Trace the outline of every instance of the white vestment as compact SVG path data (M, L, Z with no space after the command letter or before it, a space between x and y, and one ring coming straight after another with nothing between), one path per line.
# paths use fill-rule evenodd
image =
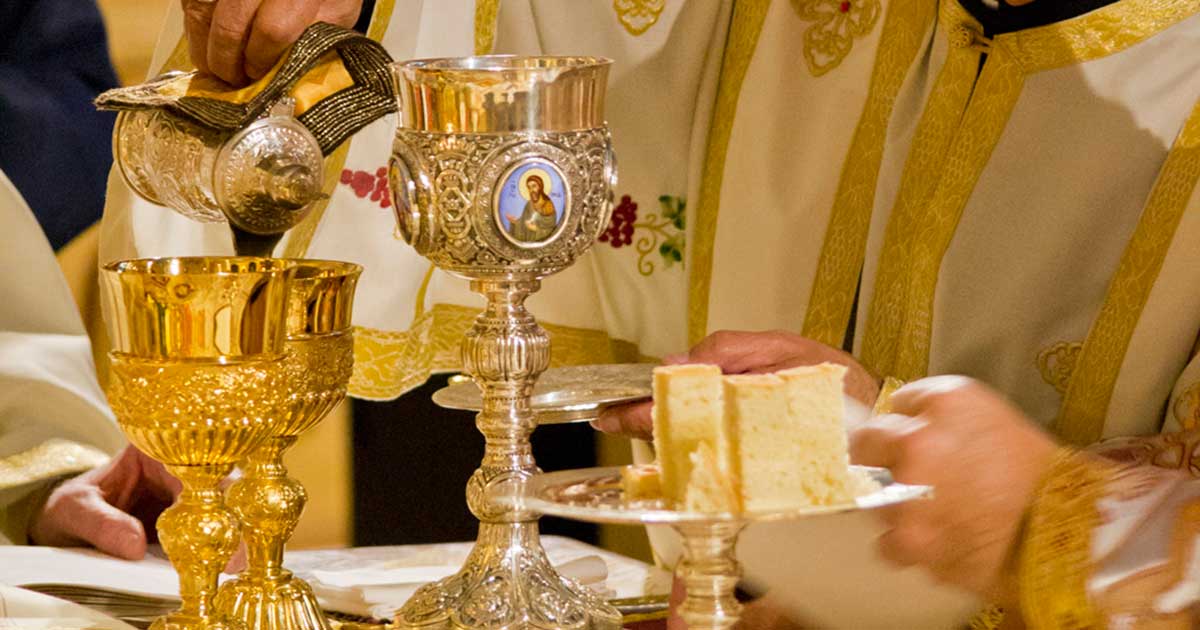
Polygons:
M990 38L955 0L564 2L557 0L380 0L372 30L397 58L493 52L602 55L615 59L607 111L621 165L618 202L638 205L632 242L600 242L572 268L546 282L529 307L551 329L557 363L612 360L677 352L713 330L784 328L839 346L857 301L854 347L869 369L906 380L939 373L966 373L996 386L1031 416L1075 444L1187 426L1200 418L1200 364L1193 355L1200 323L1200 200L1194 193L1200 170L1200 56L1193 54L1200 32L1198 0L1124 0L1071 20ZM457 369L457 342L480 302L462 282L438 271L393 237L391 213L372 194L374 178L388 160L393 120L381 120L356 136L345 157L343 176L310 241L294 234L283 253L354 260L366 266L357 307L355 395L387 399L422 381L429 371ZM740 546L749 577L773 584L818 623L851 627L951 627L973 603L878 566L870 557L871 520L850 516L747 530ZM228 252L227 234L133 199L117 177L112 178L102 258ZM176 46L181 28L175 21L160 42L160 62ZM685 264L670 263L677 248Z
M69 288L47 240L29 208L9 180L0 171L0 223L5 231L4 246L0 248L0 291L6 302L0 309L0 542L25 543L28 523L44 489L53 481L100 464L124 447L124 438L113 419L96 378L90 344Z

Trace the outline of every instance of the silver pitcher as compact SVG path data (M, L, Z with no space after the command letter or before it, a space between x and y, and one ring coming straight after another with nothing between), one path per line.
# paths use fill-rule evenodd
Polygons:
M273 244L288 229L301 221L317 200L323 198L323 158L317 139L293 116L294 100L285 97L273 106L267 115L232 133L205 127L162 109L128 110L119 115L113 137L113 156L128 186L144 199L201 222L226 222L234 228L236 242L240 231L248 240ZM266 252L244 252L270 255Z

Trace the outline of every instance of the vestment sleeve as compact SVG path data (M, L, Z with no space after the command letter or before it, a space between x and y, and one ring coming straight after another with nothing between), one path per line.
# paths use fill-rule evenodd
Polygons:
M0 542L25 542L25 530L40 493L53 481L100 464L124 446L124 440L106 404L95 375L90 344L68 288L52 252L34 217L9 181L0 172L0 222L5 234L5 246L0 248L0 346Z
M1200 456L1197 452L1200 442L1200 357L1182 372L1167 409L1163 432L1156 436L1109 439L1082 452L1062 451L1041 485L1031 511L1022 543L1019 569L1022 612L1028 627L1194 628L1200 625Z

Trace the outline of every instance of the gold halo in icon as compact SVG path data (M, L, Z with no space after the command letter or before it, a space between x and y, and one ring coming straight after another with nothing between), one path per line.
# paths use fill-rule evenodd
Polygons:
M521 174L518 186L518 192L525 200L529 200L529 194L526 184L528 179L532 176L538 176L543 183L543 194L549 196L553 188L553 181L548 172L540 168L532 168Z

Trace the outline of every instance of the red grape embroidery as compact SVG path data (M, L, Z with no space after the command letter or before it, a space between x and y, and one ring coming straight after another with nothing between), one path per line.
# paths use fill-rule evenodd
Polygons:
M599 237L599 241L607 243L617 250L633 243L638 254L638 272L645 276L651 275L656 268L654 259L648 255L657 250L666 268L682 262L685 249L686 205L684 198L666 195L658 197L661 212L648 214L639 222L637 203L628 195L623 195L618 204L613 210L609 225ZM638 236L636 244L633 237Z
M373 175L367 171L344 169L340 177L340 183L351 187L358 198L369 198L373 202L378 203L381 208L390 208L391 200L386 167L379 167Z

